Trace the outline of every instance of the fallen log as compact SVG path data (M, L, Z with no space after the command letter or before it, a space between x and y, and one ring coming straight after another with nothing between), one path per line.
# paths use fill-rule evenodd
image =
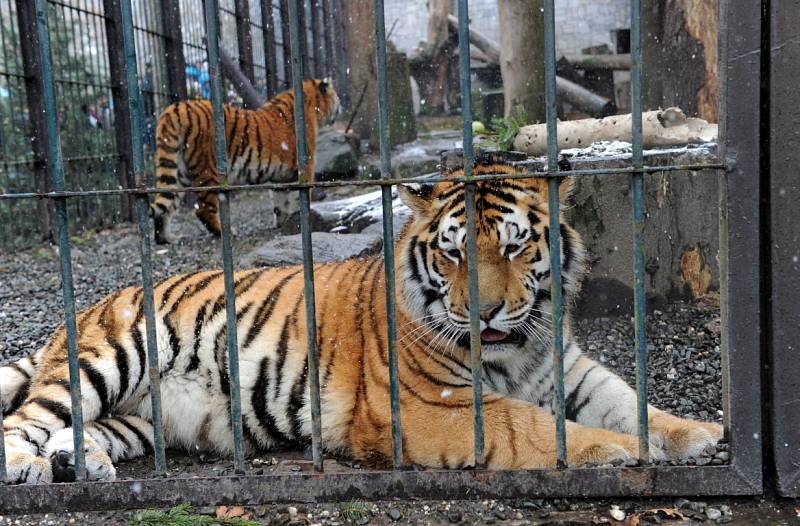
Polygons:
M575 83L561 77L556 77L558 95L577 109L596 117L602 117L613 114L616 110L615 102L599 95ZM482 52L484 56L479 58L487 58L494 64L500 64L500 53L499 46L488 37L475 29L469 28L469 42ZM452 31L457 32L458 24L458 19L450 13L448 17L448 23Z
M566 60L572 65L581 69L623 70L631 70L631 59L629 54L594 55L582 54L565 55Z
M256 89L240 68L236 60L227 53L224 49L220 48L220 54L221 72L231 83L235 91L242 97L243 101L244 107L251 109L256 109L261 107L268 99Z
M664 110L650 111L643 113L643 145L648 148L652 147L694 143L713 142L717 137L717 125L698 118L687 118L680 108L669 108ZM558 149L582 148L598 141L621 141L632 142L632 122L631 113L598 119L586 119L571 121L562 121L557 123ZM547 133L546 124L537 124L522 127L514 141L514 149L532 155L544 155L547 151Z
M602 117L613 115L616 111L616 104L612 100L597 94L563 77L557 76L556 81L557 94L574 107L595 117Z

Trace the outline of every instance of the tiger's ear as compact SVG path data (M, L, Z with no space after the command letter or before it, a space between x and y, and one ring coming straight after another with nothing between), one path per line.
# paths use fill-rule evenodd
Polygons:
M575 181L574 177L565 177L560 181L559 188L559 200L562 205L572 196L575 186Z
M331 84L331 77L327 77L325 78L319 82L319 89L322 94L326 94Z
M399 195L402 202L412 210L415 214L424 215L429 211L433 200L433 195L434 185L429 183L412 183L410 184L402 184L397 186Z

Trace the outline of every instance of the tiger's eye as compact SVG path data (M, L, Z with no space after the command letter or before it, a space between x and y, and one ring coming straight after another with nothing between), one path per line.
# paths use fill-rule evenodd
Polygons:
M508 255L514 253L519 250L520 246L521 245L515 244L509 244L507 245L506 246L506 255Z
M460 259L461 254L459 250L457 249L451 249L447 251L447 254L451 257L458 259Z

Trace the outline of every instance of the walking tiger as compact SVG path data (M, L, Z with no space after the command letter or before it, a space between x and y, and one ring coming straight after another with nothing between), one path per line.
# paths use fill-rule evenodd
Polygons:
M297 161L294 122L295 98L293 90L280 93L256 111L224 105L225 133L228 161L227 176L229 184L255 184L269 182L288 182L297 180ZM158 189L166 190L185 186L216 186L220 183L215 165L213 110L209 100L190 100L171 104L159 116L156 133L156 184ZM305 174L308 181L312 181L314 176L316 139L320 127L327 123L332 123L340 111L339 98L329 79L319 80L304 80L303 87L307 147L309 156ZM156 243L163 244L176 241L169 222L178 206L178 194L171 192L157 193L151 207L151 214L154 218ZM221 233L217 192L198 192L195 213L208 230L217 237ZM289 192L274 192L276 217L279 224L289 215Z

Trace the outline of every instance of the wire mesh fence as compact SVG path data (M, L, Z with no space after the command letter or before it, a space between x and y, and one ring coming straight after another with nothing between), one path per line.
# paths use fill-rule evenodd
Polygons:
M227 159L217 154L218 187L182 188L182 192L219 191L227 332L224 346L228 354L232 435L237 476L114 482L85 487L82 483L52 487L0 487L3 504L10 510L29 509L33 502L42 507L107 507L174 503L176 499L212 504L224 494L227 499L245 503L279 500L393 496L463 496L465 491L475 495L505 496L536 495L752 494L762 490L757 434L750 433L751 420L759 421L759 383L745 380L754 359L746 335L734 329L752 313L750 306L731 294L753 295L752 285L746 281L747 244L735 232L750 199L732 186L721 197L722 263L726 425L734 454L730 465L697 467L652 465L649 459L645 318L644 265L640 235L644 222L642 187L644 173L682 169L718 171L729 177L741 177L741 165L730 161L683 166L645 166L642 150L640 4L631 1L632 54L633 159L628 168L569 171L569 175L608 174L630 178L634 253L632 271L635 295L639 466L624 468L577 468L567 464L566 410L564 393L561 261L561 235L549 235L551 289L557 457L559 469L486 472L482 379L475 196L480 180L547 177L549 189L549 232L560 232L558 186L565 173L558 164L555 100L555 28L553 0L545 0L546 91L548 136L547 169L539 170L521 164L519 174L474 175L468 28L468 0L458 0L459 48L463 135L463 176L429 179L463 183L466 221L466 260L469 284L470 349L473 398L474 455L476 471L404 471L394 292L395 276L393 242L384 243L387 324L386 328L393 470L346 474L250 475L245 473L238 361L237 316L231 247L229 195L241 190L281 188L297 191L303 244L304 303L307 334L307 371L314 471L323 471L323 413L321 409L309 187L351 183L313 183L304 179L308 154L305 133L302 80L308 70L319 74L326 51L324 34L305 30L319 24L326 2L312 2L284 1L272 11L273 19L253 28L254 10L238 10L248 2L224 2L221 10L213 0L182 10L196 17L183 19L186 64L208 65L207 85L198 73L195 88L213 100L216 152L226 152L222 105L227 97L220 74L220 34L238 28L237 50L239 54L255 33L280 26L283 46L290 40L289 63L284 52L284 83L290 78L297 103L294 115L300 180L291 184L227 185ZM85 147L89 152L109 145L102 123L102 99L111 90L109 65L92 48L81 67L87 68L93 81L70 77L71 58L49 60L50 50L58 42L69 48L69 19L103 34L103 16L92 3L77 9L49 0L36 0L33 20L42 72L44 119L49 153L47 169L53 192L3 191L0 203L31 203L36 196L55 203L65 307L77 479L84 479L83 439L68 218L81 217L78 202L133 196L140 231L147 357L149 362L156 473L165 473L158 352L151 266L150 229L147 216L148 196L157 192L144 161L147 140L148 96L167 97L171 89L143 89L141 71L143 49L155 49L166 37L153 30L153 40L136 41L136 14L129 1L108 2L117 5L126 60L120 76L127 85L127 99L114 102L125 105L131 129L128 145L131 152L125 189L111 189L107 181L69 180L70 163L99 163L107 159L70 157L70 126L88 126L99 133ZM391 186L416 181L392 179L387 127L386 43L382 0L374 0L382 180L354 183L382 187L384 240L393 239ZM56 102L71 97L86 103L87 113L62 124ZM724 61L737 56L741 42L729 36L729 26L723 24ZM742 94L737 72L722 68L728 74L723 100ZM724 2L726 22L748 14L747 8L737 2ZM737 161L745 164L758 157L754 151L739 149ZM742 108L727 105L725 118L737 123ZM735 129L728 127L725 141L742 140ZM151 62L154 80L168 77ZM251 57L237 57L246 71ZM58 504L46 504L54 493ZM271 70L264 57L263 71ZM0 74L13 79L13 71Z
M118 75L123 62L118 0L48 1L53 60L67 190L127 188L132 183L126 179L130 160L130 127L124 111L126 87ZM131 3L137 66L137 84L142 96L142 135L147 169L152 171L158 114L171 102L188 98L211 98L203 0L142 0ZM22 43L32 32L32 2L5 0L0 8L0 36L4 45L0 58L0 104L3 110L0 125L0 188L6 193L50 190L44 167L47 162L46 138L41 113L41 73L37 60ZM279 1L223 0L219 6L220 32L225 36L223 49L238 63L256 89L270 97L289 86L288 50L284 48L284 28L282 13L286 6ZM8 250L29 247L53 237L51 206L44 202L18 203L4 200L0 205L0 248ZM86 229L95 229L134 219L129 199L108 194L70 203L73 236ZM242 105L242 100L227 80L224 88L225 103ZM308 50L325 44L311 34L321 28L306 27ZM316 21L322 21L322 5L308 3L306 11Z

